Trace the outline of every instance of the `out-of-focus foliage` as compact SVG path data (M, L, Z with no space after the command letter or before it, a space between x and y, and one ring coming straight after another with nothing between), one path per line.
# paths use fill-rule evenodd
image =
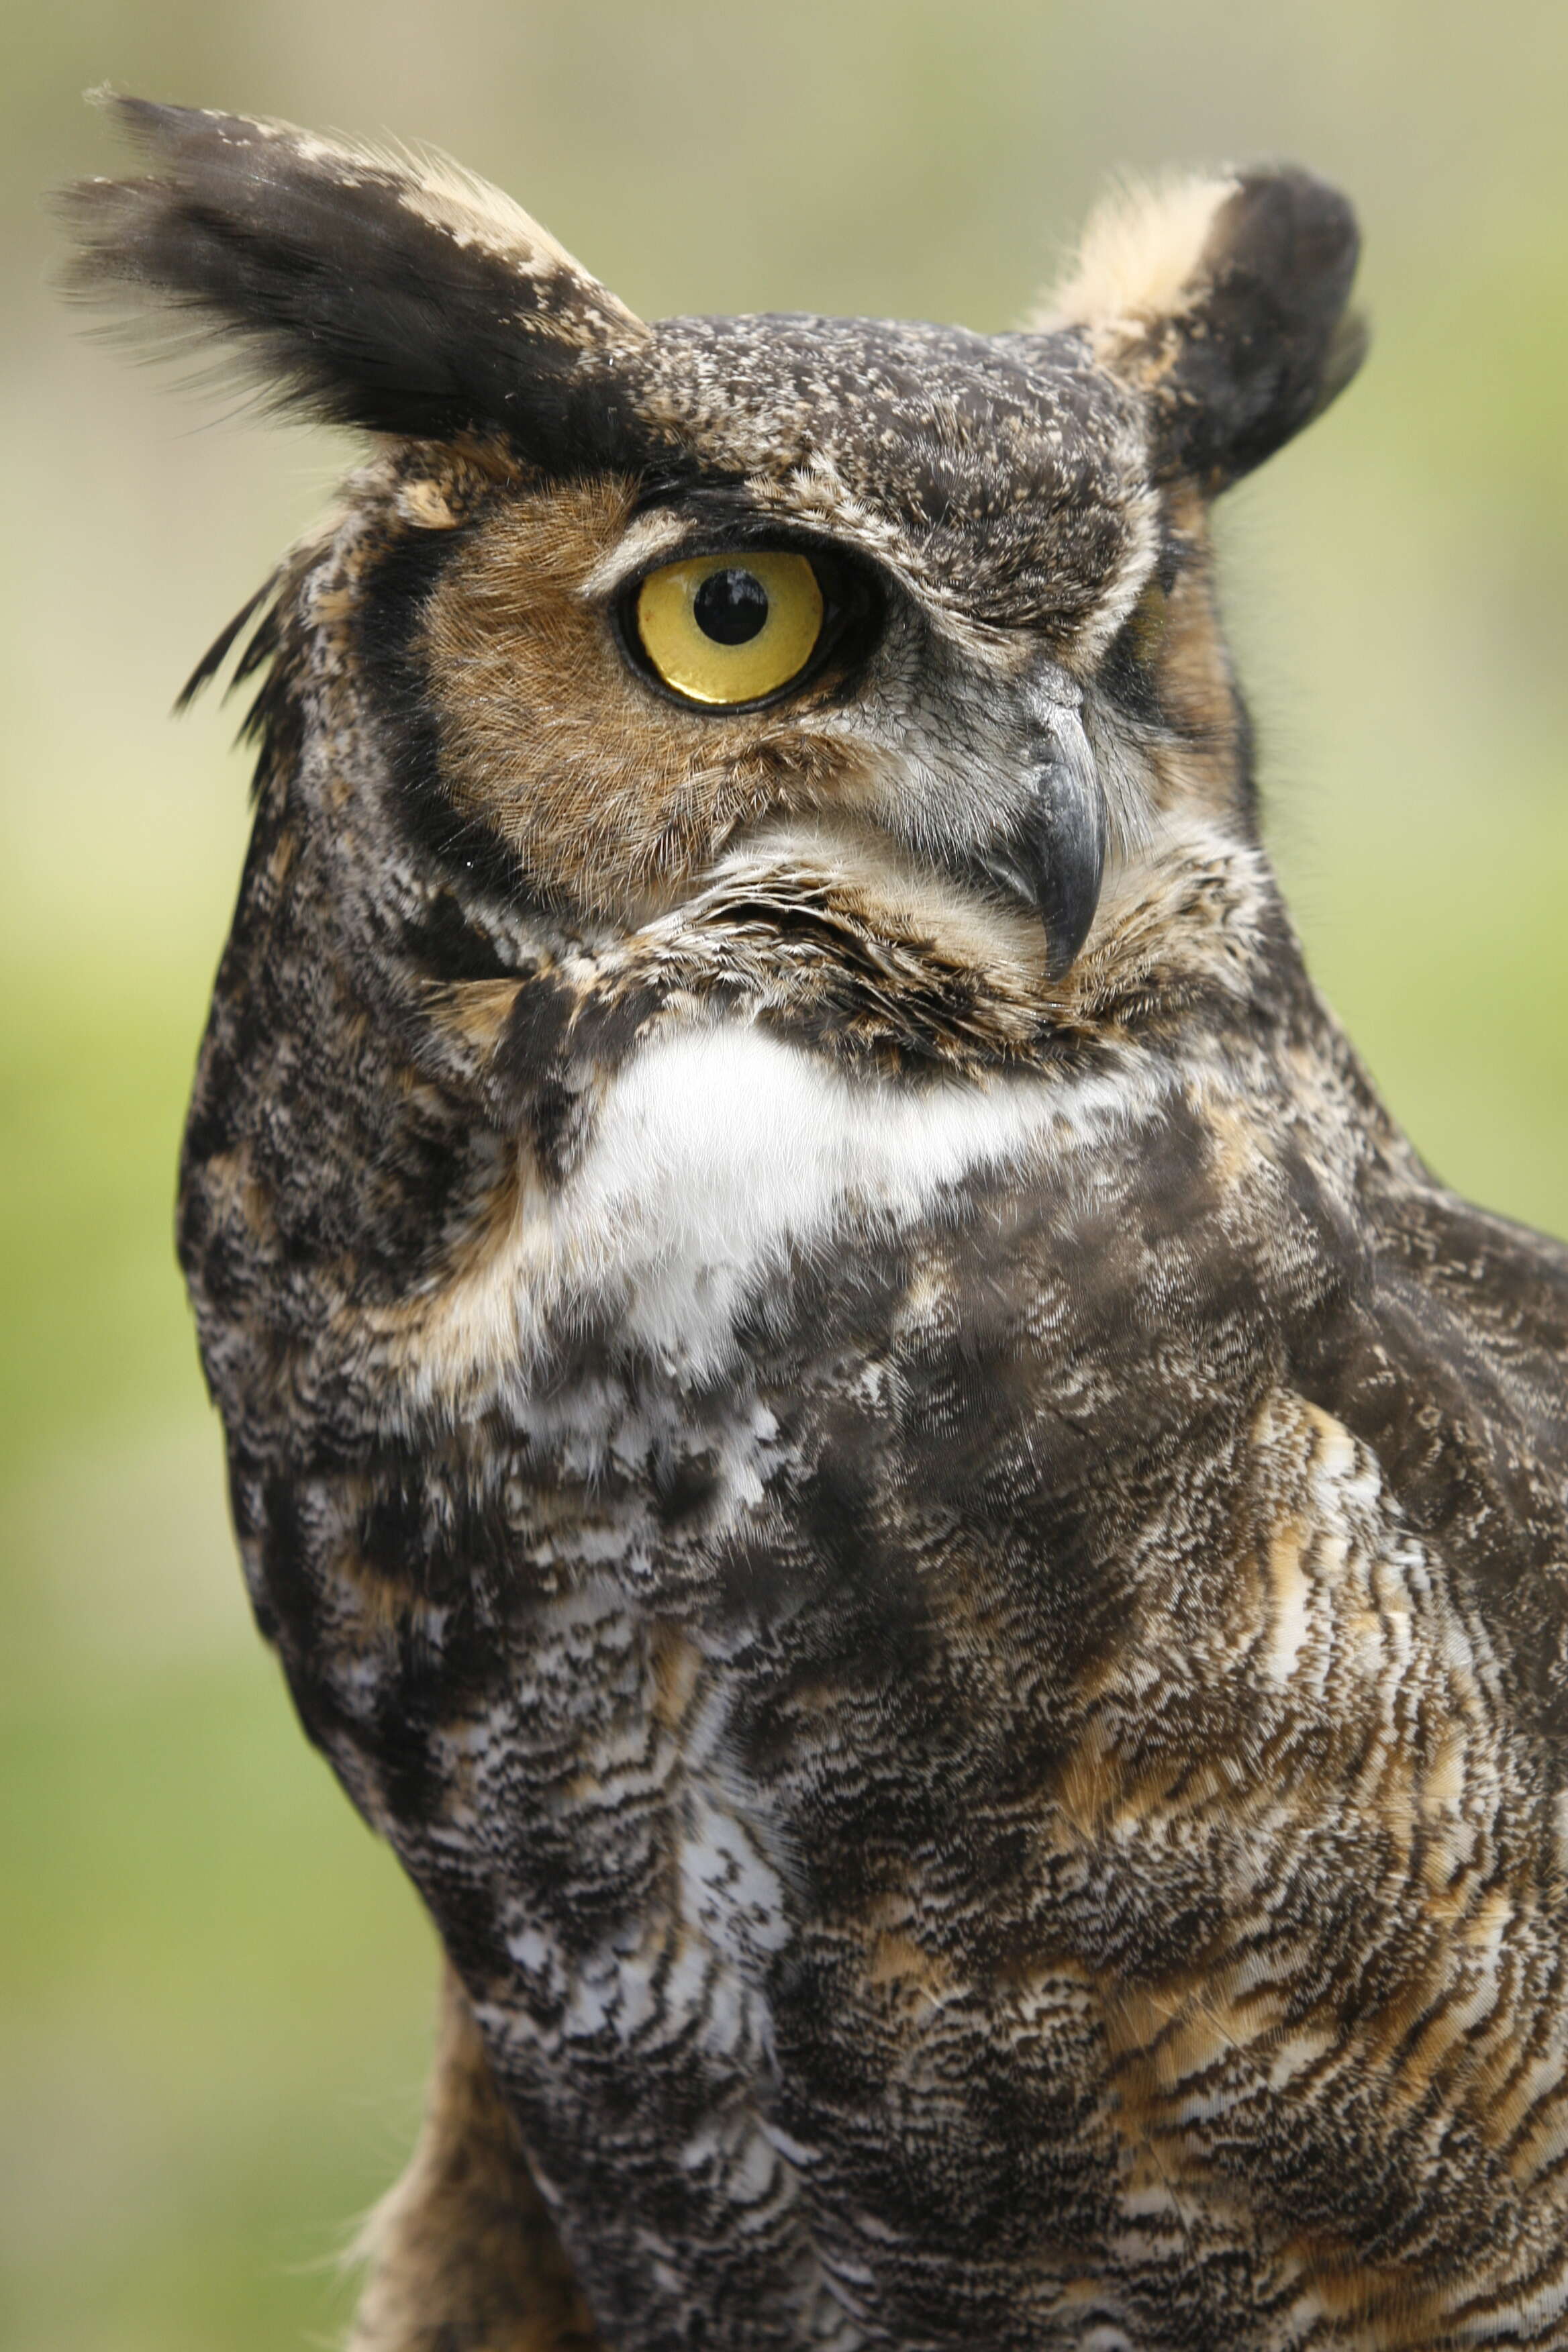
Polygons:
M1455 1182L1527 1220L1568 1229L1568 772L1563 644L1568 614L1568 146L1561 136L1568 15L1552 0L1324 0L1241 12L1224 0L795 0L786 10L707 0L258 0L243 11L174 0L88 0L11 12L0 67L0 383L7 556L0 583L0 957L5 1326L0 1436L0 2339L57 2352L268 2352L331 2329L344 2305L331 2254L401 2158L416 2107L434 1963L415 1905L304 1745L247 1622L224 1520L216 1432L205 1407L169 1244L173 1167L184 1091L243 845L244 772L216 708L167 723L183 673L321 499L340 455L324 441L226 420L83 341L47 295L47 184L121 163L77 94L89 83L436 141L509 187L640 310L855 310L1008 324L1110 170L1288 153L1342 181L1363 212L1374 356L1342 406L1230 501L1230 601L1264 741L1271 834L1319 973L1421 1147Z

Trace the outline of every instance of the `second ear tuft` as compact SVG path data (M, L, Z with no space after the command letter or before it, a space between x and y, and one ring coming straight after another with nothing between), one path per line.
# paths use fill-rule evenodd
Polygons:
M1353 209L1339 192L1299 167L1282 166L1175 183L1161 190L1119 194L1091 219L1074 272L1048 300L1037 326L1088 328L1097 358L1143 393L1148 403L1156 473L1161 478L1191 478L1212 494L1252 469L1312 420L1351 380L1365 352L1366 330L1347 307L1360 247Z

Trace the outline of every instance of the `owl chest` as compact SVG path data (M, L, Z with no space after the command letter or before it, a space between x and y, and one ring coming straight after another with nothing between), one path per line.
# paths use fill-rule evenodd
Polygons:
M961 2145L974 2210L940 2234L954 2281L967 2273L966 2241L1005 2231L1005 2185L1026 2161L1049 2208L1070 2211L1108 2196L1116 2158L1091 2116L1107 2055L1081 1967L1042 1968L999 2023L975 1990L991 1947L1026 1948L1041 1902L1091 1902L1041 1835L1069 1689L1117 1613L1052 1497L1104 1467L1105 1447L1040 1414L1049 1358L1037 1338L1041 1265L1001 1227L1016 1170L1092 1140L1101 1107L1038 1085L915 1098L846 1089L786 1046L719 1033L661 1052L610 1101L577 1172L551 1202L524 1201L490 1257L404 1334L403 1390L361 1466L295 1496L263 1540L261 1570L303 1714L420 1887L468 1988L500 2085L617 2341L661 2342L649 2274L669 2280L669 2326L700 2305L725 2342L742 2309L779 2315L767 2341L859 2344L880 2301L918 2309L933 2236L927 2170ZM1020 2067L1027 2048L1027 2151L1005 2083L992 2104L950 2087Z

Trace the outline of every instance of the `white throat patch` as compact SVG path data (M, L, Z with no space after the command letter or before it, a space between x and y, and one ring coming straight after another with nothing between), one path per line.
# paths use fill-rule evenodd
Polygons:
M1047 1074L938 1083L918 1089L841 1073L807 1051L744 1024L678 1030L649 1041L606 1087L584 1155L557 1192L530 1170L514 1214L481 1255L397 1317L404 1382L416 1408L474 1407L502 1393L523 1398L537 1385L554 1336L609 1308L628 1338L679 1381L712 1378L734 1360L736 1320L795 1254L826 1251L849 1227L872 1235L891 1234L941 1210L942 1195L965 1180L1050 1150L1106 1146L1148 1102L1126 1075L1073 1078Z

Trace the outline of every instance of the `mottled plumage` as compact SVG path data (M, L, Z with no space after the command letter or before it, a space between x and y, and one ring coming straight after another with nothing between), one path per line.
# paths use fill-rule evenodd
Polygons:
M374 2231L358 2352L892 2347L1220 2352L1568 2344L1567 1252L1447 1194L1394 1127L1309 981L1258 835L1248 733L1214 609L1207 502L1310 419L1354 371L1353 224L1341 198L1293 170L1188 184L1105 215L1053 306L1017 335L789 317L640 323L508 202L450 170L226 118L125 104L163 176L75 193L84 289L147 290L228 330L283 395L379 436L331 523L288 558L248 621L259 755L256 828L200 1064L183 1162L180 1247L226 1439L245 1572L306 1727L428 1904L453 1969L422 2148ZM805 552L832 605L821 658L771 699L700 709L661 687L637 639L638 582L659 565L760 546Z

